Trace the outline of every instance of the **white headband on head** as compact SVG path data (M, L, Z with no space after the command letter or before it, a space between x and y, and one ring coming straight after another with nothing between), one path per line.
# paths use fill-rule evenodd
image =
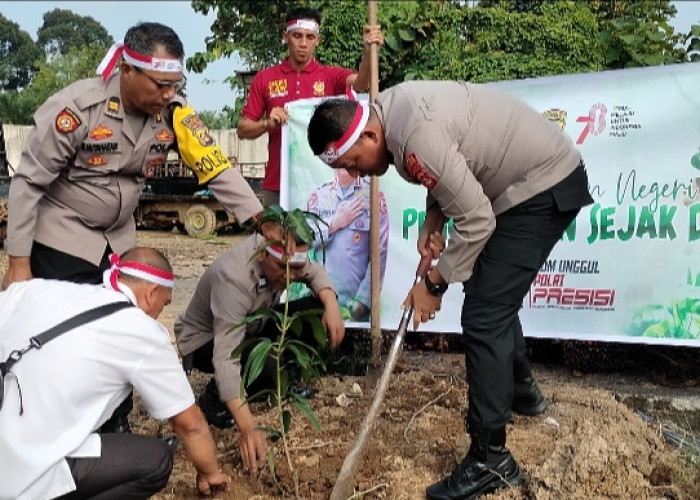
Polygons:
M288 258L288 263L306 263L309 257L307 252L296 252ZM279 259L283 260L284 256L284 252L282 248L277 246L270 245L266 247L266 251L270 254Z
M126 47L122 41L114 43L97 68L97 74L101 75L103 80L106 80L112 73L119 59L119 57L123 55L125 61L136 67L162 72L171 73L181 73L183 70L183 64L181 59L170 59L158 58L138 53Z
M148 265L130 261L128 262L121 262L118 254L114 253L109 256L111 267L104 274L104 282L109 284L113 289L119 291L118 282L118 277L120 273L139 278L164 287L173 288L175 278L173 274Z
M329 146L321 153L318 156L323 162L329 165L333 165L337 160L355 144L367 123L370 115L369 105L358 101L357 109L353 120L343 135Z
M288 22L286 26L286 33L298 29L304 29L318 33L319 31L319 24L315 20L311 19L295 19Z

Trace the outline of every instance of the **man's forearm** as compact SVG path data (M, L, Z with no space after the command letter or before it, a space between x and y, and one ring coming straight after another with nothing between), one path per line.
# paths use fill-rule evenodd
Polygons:
M338 308L339 306L337 301L337 297L336 293L333 289L329 288L324 288L318 293L318 297L321 302L326 310L330 308Z
M356 78L353 84L353 89L357 92L363 92L369 89L371 81L371 59L369 51L363 51L363 56L359 66Z
M236 129L238 137L241 139L255 139L261 136L265 133L269 131L270 127L269 118L264 118L261 120L255 121L245 117L241 117Z
M207 423L198 407L194 405L172 418L171 423L175 432L181 440L186 454L200 474L209 475L217 473L219 469L216 454L216 448Z
M242 432L246 432L254 430L257 425L256 420L251 411L247 403L242 398L234 398L225 402L226 405L233 417L237 427Z

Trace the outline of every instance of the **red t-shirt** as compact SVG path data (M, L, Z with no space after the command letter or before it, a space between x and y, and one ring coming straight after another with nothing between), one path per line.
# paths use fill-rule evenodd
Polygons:
M242 111L242 116L255 121L260 120L264 114L268 116L273 107L284 106L285 103L304 98L346 94L346 79L355 72L338 66L323 66L314 59L300 71L295 70L286 58L279 64L265 69L258 72L251 83L248 99ZM269 157L262 186L264 190L280 191L281 126L269 131L269 142L268 149Z

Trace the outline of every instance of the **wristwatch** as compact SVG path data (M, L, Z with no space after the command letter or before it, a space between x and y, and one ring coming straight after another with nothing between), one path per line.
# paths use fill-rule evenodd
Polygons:
M449 286L447 282L439 283L437 284L432 282L429 277L429 274L426 274L424 281L427 289L430 294L437 297L441 297L447 290Z

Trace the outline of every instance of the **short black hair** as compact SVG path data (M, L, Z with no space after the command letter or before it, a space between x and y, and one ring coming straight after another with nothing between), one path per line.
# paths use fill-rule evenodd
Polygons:
M344 98L332 98L324 101L316 107L308 125L307 134L307 140L315 156L323 152L328 144L337 140L344 134L352 122L359 106L359 102Z
M159 46L162 46L168 54L174 58L180 59L184 59L184 49L181 40L172 28L156 22L142 22L130 28L126 33L124 40L124 45L131 50L144 55L153 55Z
M321 22L321 15L319 11L315 9L306 7L293 7L288 13L286 17L286 23L298 19L314 19L320 26Z

